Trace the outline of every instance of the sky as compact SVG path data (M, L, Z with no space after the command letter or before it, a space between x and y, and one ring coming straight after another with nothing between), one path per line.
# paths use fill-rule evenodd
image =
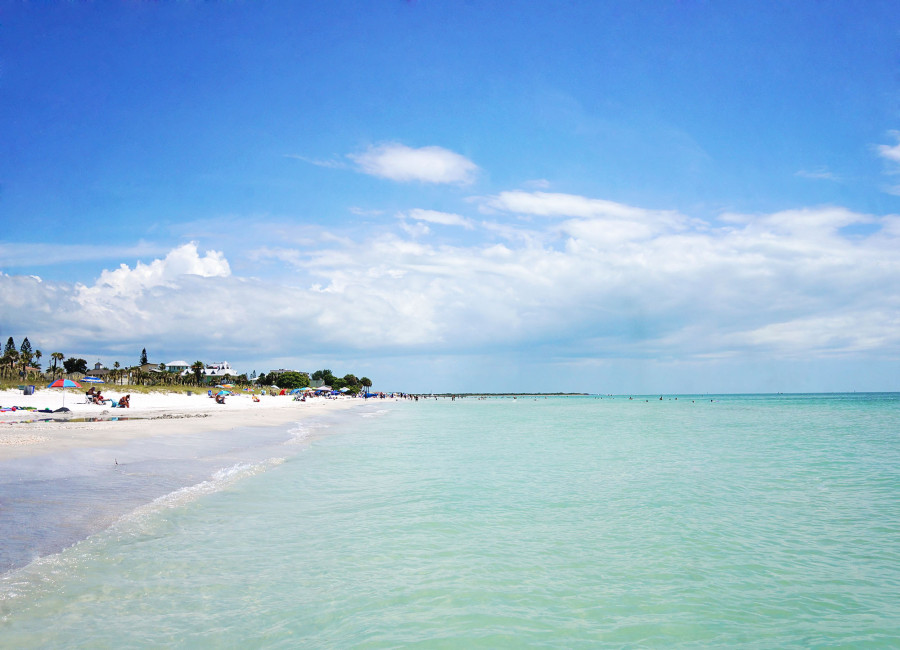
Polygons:
M900 383L900 9L894 1L799 0L795 2L415 0L300 2L0 2L0 340L28 338L34 348L112 366L137 364L145 347L151 362L225 360L242 373L287 368L371 377L375 389L417 392L497 392L682 393L898 391Z

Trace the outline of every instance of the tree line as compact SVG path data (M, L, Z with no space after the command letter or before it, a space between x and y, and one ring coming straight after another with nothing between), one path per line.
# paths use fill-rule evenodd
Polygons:
M33 348L28 338L24 338L20 347L16 347L14 340L10 335L3 349L3 355L0 359L0 378L26 380L47 375L54 379L63 374L89 374L86 359L73 357L66 358L62 352L50 353L46 371L41 371L40 364L43 354L41 350ZM190 373L184 375L167 371L165 364L160 363L155 372L148 372L144 368L148 363L147 350L143 348L140 355L140 365L132 368L122 367L118 360L108 372L108 378L111 383L116 383L127 377L131 383L142 385L202 385L206 366L202 361L195 361L190 367ZM279 373L253 375L258 385L270 386L275 385L281 388L303 388L311 385L311 380L321 381L335 390L346 388L348 393L355 394L371 388L373 382L367 377L358 378L353 374L347 374L342 377L335 376L329 368L309 373L290 371ZM227 382L241 386L249 386L253 381L245 374L228 377Z
M336 377L330 369L322 369L314 372L310 375L304 372L288 371L279 373L273 372L268 374L262 373L255 379L259 385L274 385L280 388L294 389L307 387L311 385L311 381L322 381L324 385L329 386L334 390L340 390L346 388L348 393L357 394L364 389L368 390L373 384L372 380L367 377L358 378L353 374L347 374L342 377Z

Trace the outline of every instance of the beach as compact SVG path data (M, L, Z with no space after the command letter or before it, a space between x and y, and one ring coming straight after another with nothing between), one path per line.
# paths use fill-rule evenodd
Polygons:
M219 404L205 392L192 394L159 392L131 394L131 407L115 408L85 402L85 388L66 390L65 399L59 389L38 389L32 396L15 389L0 391L0 407L30 407L35 410L0 411L0 461L58 452L83 447L116 446L142 437L187 434L247 427L282 426L320 414L363 405L367 400L349 398L328 399L321 397L309 398L305 402L295 401L292 395L260 396L256 403L248 393L238 393L227 397L224 404ZM117 401L126 393L109 390L107 396ZM70 412L58 413L38 412L42 409L56 410L64 405Z
M53 555L112 526L122 518L161 499L181 499L209 489L220 489L241 477L269 469L300 452L313 439L352 415L372 410L366 399L313 397L300 402L290 395L263 395L254 400L249 393L232 394L221 405L207 395L168 392L131 393L131 408L116 408L86 402L83 388L66 392L66 412L52 413L64 404L61 391L44 389L28 396L17 390L0 391L0 488L0 574ZM104 395L118 401L124 394L104 389Z

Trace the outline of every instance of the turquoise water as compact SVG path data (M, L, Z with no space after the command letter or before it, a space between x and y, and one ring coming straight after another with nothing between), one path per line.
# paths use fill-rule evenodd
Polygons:
M0 640L7 647L573 647L900 647L900 395L855 395L640 398L464 399L385 404L376 411L351 414L301 450L278 459L236 465L195 486L171 494L71 548L6 575L0 588Z

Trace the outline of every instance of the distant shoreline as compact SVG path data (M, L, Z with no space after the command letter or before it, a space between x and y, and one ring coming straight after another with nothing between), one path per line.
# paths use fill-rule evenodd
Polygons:
M545 397L590 396L593 394L587 393L536 393L532 392L520 393L497 393L483 392L467 393L458 392L454 393L429 393L425 394L419 393L418 397L511 397Z

